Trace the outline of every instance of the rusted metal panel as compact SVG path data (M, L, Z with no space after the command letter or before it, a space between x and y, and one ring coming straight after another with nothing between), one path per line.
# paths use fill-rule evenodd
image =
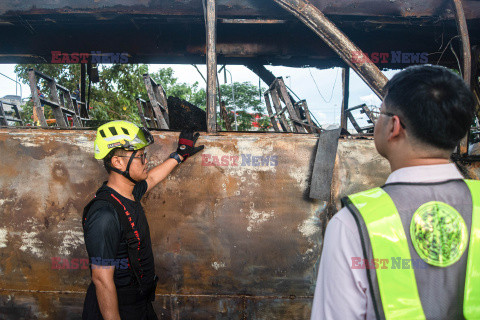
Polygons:
M36 292L16 291L2 290L0 293L0 318L3 320L23 320L49 319L80 320L83 306L83 301L85 293L69 293L43 292ZM48 310L48 312L42 311L43 310Z
M277 318L306 319L310 312L320 254L322 220L327 203L309 199L308 195L317 139L314 135L255 133L202 134L199 141L206 149L180 166L142 200L149 221L157 274L160 278L155 305L157 312L170 312L173 319L272 319ZM17 319L22 315L27 319L36 317L50 319L79 319L85 291L90 280L80 220L83 208L106 177L103 165L92 157L94 131L84 130L0 129L0 307L0 318ZM337 206L340 197L384 183L389 171L388 163L376 153L372 139L340 139L333 180L333 192ZM149 149L151 167L160 163L176 148L178 133L156 131L155 142Z

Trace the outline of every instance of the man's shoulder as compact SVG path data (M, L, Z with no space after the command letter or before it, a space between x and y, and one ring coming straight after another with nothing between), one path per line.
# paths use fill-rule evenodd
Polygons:
M93 202L88 210L87 215L90 215L98 211L113 213L115 213L115 209L113 205L109 201L100 199L98 199Z
M86 218L85 225L87 227L92 226L93 223L101 225L105 225L111 223L119 226L119 222L117 213L114 206L106 200L98 199L93 202L89 208L85 217Z
M344 207L336 213L332 218L328 225L328 226L332 226L331 228L339 229L340 228L345 228L349 231L354 233L358 231L356 223L354 218L352 214L348 208Z

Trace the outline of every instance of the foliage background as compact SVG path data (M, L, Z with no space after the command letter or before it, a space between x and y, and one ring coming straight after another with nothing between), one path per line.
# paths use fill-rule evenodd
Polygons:
M205 110L206 102L206 93L205 88L201 87L197 81L191 85L179 82L175 76L173 68L163 68L155 72L149 72L148 65L142 64L112 64L108 65L99 65L99 83L91 83L89 117L94 120L129 120L139 125L141 124L136 104L137 97L148 100L142 74L149 73L154 80L162 85L168 97L174 96L187 101ZM238 130L243 131L251 130L255 121L260 125L261 131L270 127L270 122L266 114L265 106L259 97L259 91L258 87L248 82L234 83ZM80 64L24 64L15 66L15 70L21 82L28 84L28 70L32 68L54 78L57 82L73 92L80 86ZM228 115L234 129L234 108L232 90L232 84L224 84L220 86L222 100L226 102ZM22 109L22 118L28 123L33 124L33 103L31 99ZM49 90L43 80L39 82L41 92L48 97ZM53 118L50 108L46 107L45 112L46 118ZM218 112L217 119L224 130L225 126ZM260 119L255 119L255 115L260 115ZM87 78L87 97L88 95L88 76ZM267 89L261 87L261 92Z

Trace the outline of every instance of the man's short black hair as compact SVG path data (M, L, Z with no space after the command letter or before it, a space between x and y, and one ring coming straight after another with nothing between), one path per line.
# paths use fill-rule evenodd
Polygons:
M463 80L458 75L444 67L427 65L409 67L395 75L386 85L384 103L386 110L399 115L406 127L418 141L445 150L452 150L466 134L472 122L475 108L475 101L473 95Z

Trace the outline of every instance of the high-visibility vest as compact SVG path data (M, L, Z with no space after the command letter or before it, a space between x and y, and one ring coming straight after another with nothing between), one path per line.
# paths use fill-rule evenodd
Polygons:
M435 292L426 287L437 284L423 281L426 275L434 273L446 279L439 279L439 283L447 282L454 277L460 282L465 278L464 292L458 292L458 288L445 288L446 291L436 290L439 294L463 296L463 316L467 319L480 319L480 181L470 180L452 180L444 183L432 184L395 184L373 189L348 196L342 200L354 217L360 233L365 262L371 262L364 265L367 273L375 311L377 318L394 319L427 319L433 316L423 311L428 309L430 313L435 313L433 306L425 304L435 304ZM420 295L418 284L425 286L426 297ZM411 257L419 257L420 265ZM417 266L422 265L422 269L414 267L414 261ZM457 315L462 313L460 304ZM461 213L454 207L463 208ZM451 193L461 195L453 197Z

